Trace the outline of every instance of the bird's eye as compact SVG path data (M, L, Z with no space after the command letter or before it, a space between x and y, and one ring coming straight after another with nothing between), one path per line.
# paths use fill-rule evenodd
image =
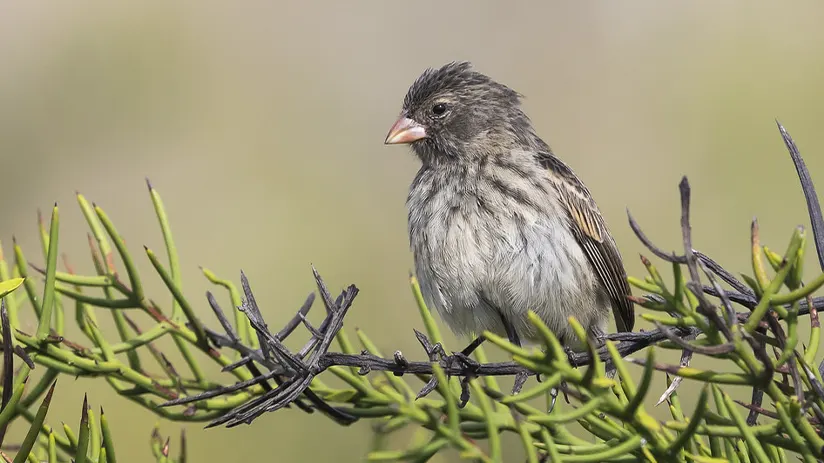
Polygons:
M436 116L441 116L445 114L447 109L447 105L444 103L437 103L439 104L435 104L432 108L432 113Z

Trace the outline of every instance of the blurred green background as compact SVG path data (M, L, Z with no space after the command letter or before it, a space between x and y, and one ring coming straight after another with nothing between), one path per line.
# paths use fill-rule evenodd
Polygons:
M8 254L13 234L35 262L39 262L35 215L57 201L62 205L62 248L81 272L92 273L85 240L86 227L72 194L78 189L107 211L140 261L150 292L168 307L168 295L141 251L142 243L162 251L162 242L143 181L148 176L163 195L178 243L187 293L204 316L210 317L203 293L209 286L198 270L200 264L235 280L241 267L248 274L271 327L285 322L313 288L309 263L314 263L333 289L355 282L361 289L346 328L363 327L386 353L398 348L415 358L420 353L410 328L420 326L406 277L412 264L407 242L405 196L419 163L406 148L382 145L408 86L425 68L458 59L472 60L477 68L526 95L525 106L541 134L588 184L612 228L632 275L643 276L637 256L642 249L625 222L628 207L652 239L664 247L680 247L677 182L686 173L693 187L694 245L732 269L748 273L749 220L759 216L763 242L782 253L794 225L807 223L805 208L792 165L773 121L777 116L795 138L820 189L824 189L824 30L820 26L824 5L814 2L755 4L740 2L617 2L534 5L528 2L141 2L109 4L82 2L4 2L0 7L0 234ZM288 409L231 430L187 426L192 461L360 461L369 446L369 423L342 428L319 416ZM49 422L78 423L83 392L89 391L91 404L105 407L124 462L147 461L149 432L157 419L149 412L114 395L102 380L61 378ZM182 425L162 422L161 432L176 435Z

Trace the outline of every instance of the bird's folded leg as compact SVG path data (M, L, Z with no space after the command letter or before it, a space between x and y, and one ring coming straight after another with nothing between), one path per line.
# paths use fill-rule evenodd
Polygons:
M509 341L516 346L521 347L521 342L516 330L512 323L501 313L501 319ZM519 393L528 378L528 372L524 370L516 374L512 391L512 395Z
M468 356L472 354L486 339L482 334L472 341L468 346L464 348L461 352L464 356Z
M521 342L516 330L512 323L502 314L500 314L501 320L503 324L508 340L513 344L521 348Z

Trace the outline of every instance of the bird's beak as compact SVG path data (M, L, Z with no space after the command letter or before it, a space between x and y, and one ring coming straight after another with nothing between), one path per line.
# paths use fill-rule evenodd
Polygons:
M408 144L426 137L427 135L424 127L411 119L401 116L391 128L385 140L385 144Z

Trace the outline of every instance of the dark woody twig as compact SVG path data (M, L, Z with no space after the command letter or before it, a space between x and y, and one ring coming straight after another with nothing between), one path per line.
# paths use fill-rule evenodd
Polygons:
M819 262L821 270L824 270L824 216L809 172L805 164L795 143L785 128L780 122L776 120L780 133L790 154L791 159L795 165L797 172L807 204Z
M226 424L230 426L249 422L261 414L287 406L302 394L310 394L311 379L332 366L358 367L363 374L374 371L387 371L400 375L407 374L430 375L434 378L431 361L437 361L447 375L464 377L479 376L509 376L528 371L516 362L502 362L469 364L456 361L445 353L439 345L434 345L420 332L415 332L427 355L429 361L411 361L399 354L386 359L368 353L352 354L328 352L329 345L342 326L344 317L358 291L352 285L334 302L330 296L320 298L331 305L327 309L327 317L317 330L311 333L311 340L295 355L281 343L280 332L274 336L268 332L245 276L241 276L247 298L243 307L264 346L272 352L272 356L264 356L261 351L243 345L233 336L206 330L210 338L217 345L236 350L244 356L241 361L258 363L270 370L255 379L197 395L184 397L165 403L166 406L185 404L237 391L280 375L286 378L280 385L232 411L209 425ZM605 336L616 342L617 351L624 357L664 340L693 339L702 332L696 327L675 330L663 327L655 330L635 333L616 333ZM589 365L591 361L589 353L570 353L570 361L579 366ZM316 406L328 413L347 415L345 411L331 407L315 396L317 400ZM692 347L693 351L712 355L725 354L726 348L709 348ZM729 291L723 291L730 301L749 302L749 296ZM430 380L418 396L426 395L437 387L437 381ZM303 306L289 324L304 317L309 310ZM604 347L596 352L603 362L611 357ZM824 298L812 299L815 308L824 307ZM320 276L315 272L319 290L326 291ZM749 313L736 313L736 320L746 319Z

